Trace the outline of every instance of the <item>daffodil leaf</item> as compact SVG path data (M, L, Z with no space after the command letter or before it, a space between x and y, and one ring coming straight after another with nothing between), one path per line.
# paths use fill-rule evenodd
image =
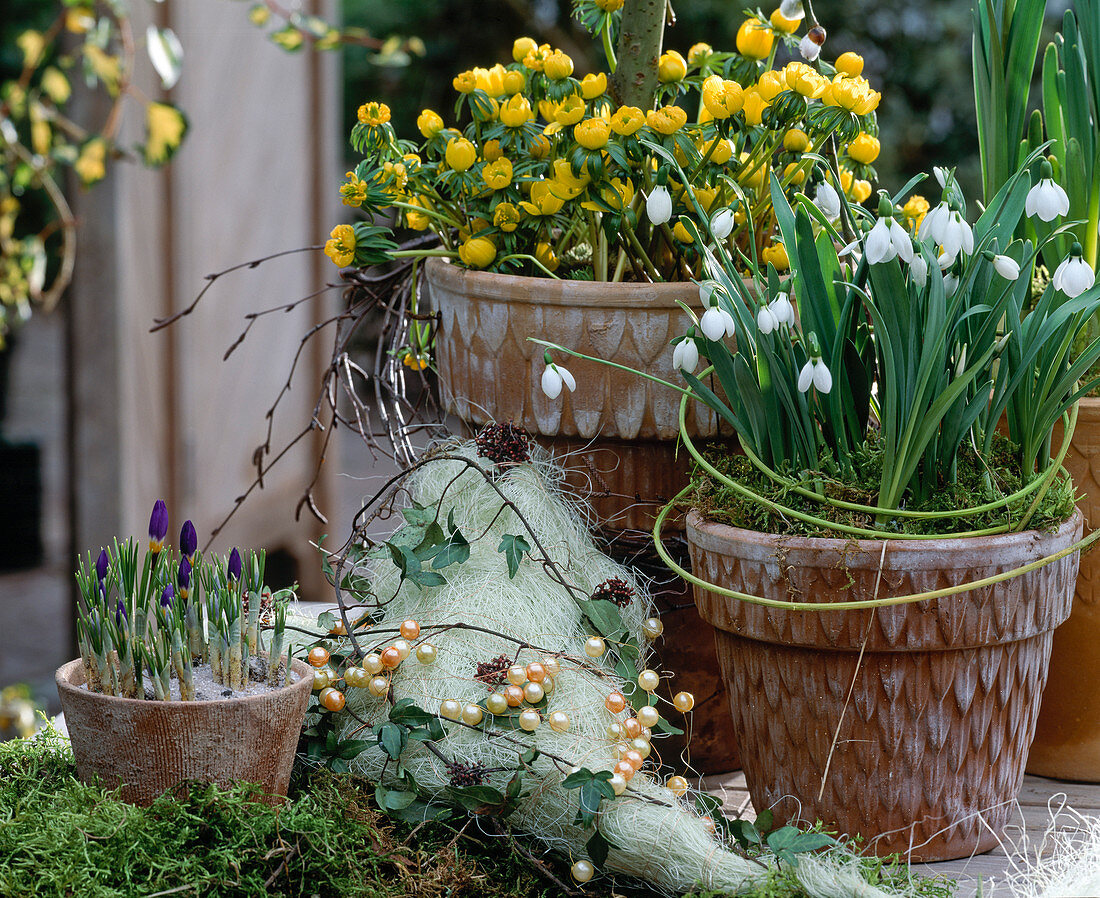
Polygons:
M159 102L150 102L146 109L146 140L141 149L145 164L152 166L159 166L168 162L179 148L188 129L188 120L181 110L171 104Z

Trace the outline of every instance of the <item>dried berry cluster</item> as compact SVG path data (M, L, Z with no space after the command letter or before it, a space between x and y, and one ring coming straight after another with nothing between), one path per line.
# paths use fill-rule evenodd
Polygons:
M480 763L467 764L459 762L447 764L447 769L449 776L449 781L452 786L459 787L478 785L483 785L486 773L486 766Z
M611 578L596 586L591 598L595 600L607 600L622 608L631 603L635 593L634 589L621 578Z
M513 423L488 423L478 434L475 439L478 455L488 458L498 465L507 466L527 462L530 458L530 443L527 434L519 427Z
M504 681L506 672L513 662L508 656L502 654L492 660L478 663L475 679L488 685L499 685Z

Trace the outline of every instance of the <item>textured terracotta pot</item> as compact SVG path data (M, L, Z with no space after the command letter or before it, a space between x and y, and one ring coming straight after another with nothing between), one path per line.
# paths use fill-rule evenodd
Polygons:
M257 783L271 796L285 795L313 680L311 669L301 661L293 661L293 671L301 678L288 686L258 695L218 701L162 702L108 696L83 689L84 673L80 658L59 667L55 677L80 779L87 783L97 777L109 789L121 784L122 800L145 806L164 791L190 779L227 785L240 781Z
M1053 631L1069 614L1077 568L1077 552L1040 569L996 585L936 600L857 612L786 611L730 600L698 588L695 599L703 617L715 626L719 661L725 674L749 791L756 809L774 806L781 817L821 821L843 833L863 835L876 854L903 852L916 862L968 856L994 847L1020 786L1046 674ZM1029 532L980 538L888 542L883 559L883 542L774 536L706 522L693 510L686 521L694 571L706 581L767 598L827 603L873 598L882 565L878 597L924 592L1001 573L1071 545L1081 535L1082 519L1079 511L1054 533Z
M1096 683L1100 677L1100 551L1087 551L1081 558L1071 616L1055 631L1048 680L1027 765L1028 772L1038 775L1100 783L1100 691L1081 685ZM1090 524L1100 520L1100 398L1081 399L1078 420L1064 464L1079 492L1078 507ZM1060 445L1062 432L1060 424L1054 435L1054 446Z
M442 317L436 351L442 388L450 411L477 428L489 421L514 421L560 455L569 452L567 483L591 499L601 527L649 531L657 510L686 484L689 456L676 450L680 394L628 372L580 359L559 359L577 379L577 391L549 400L541 390L544 348L527 340L531 337L553 341L582 353L612 361L676 383L681 379L672 367L670 340L685 333L691 321L676 301L698 307L698 287L690 283L636 284L554 280L471 271L431 258L425 268L432 304ZM718 434L716 415L699 403L690 403L686 417L690 435L702 438Z

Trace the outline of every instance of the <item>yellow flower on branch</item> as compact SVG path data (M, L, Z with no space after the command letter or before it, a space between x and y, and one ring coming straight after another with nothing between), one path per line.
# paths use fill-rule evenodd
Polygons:
M506 188L512 183L513 173L513 165L509 159L503 156L486 164L482 170L482 177L487 187L492 190L500 190Z
M354 172L348 171L346 175L350 182L341 186L339 191L344 205L355 207L361 207L367 197L369 186L366 181L361 180L356 177Z
M600 149L607 145L609 140L611 127L609 122L597 117L584 120L574 127L574 137L579 144L586 149L592 151Z
M420 132L426 139L430 139L442 131L444 127L444 123L440 115L433 110L425 108L421 112L417 119L417 126Z
M477 152L473 143L463 137L450 140L447 144L445 152L445 159L448 166L456 172L464 172L474 165L477 159Z
M324 250L325 254L338 266L343 268L351 265L354 259L357 240L354 229L351 225L342 224L337 226L330 232L330 238L326 243Z
M872 164L880 154L880 140L862 131L847 147L847 153L854 161L864 164Z
M146 106L146 141L143 148L146 164L159 165L168 161L181 144L187 130L187 121L182 112L173 106L165 103L151 102Z
M660 55L658 68L658 78L661 83L674 83L682 81L687 76L687 62L681 54L673 49Z
M505 233L510 233L515 231L520 221L520 213L516 206L509 202L502 202L495 207L493 218L493 226L498 228Z
M357 111L357 117L359 122L370 126L379 126L390 121L391 115L389 107L385 104L374 101L371 101L360 106Z
M617 134L623 136L632 136L646 124L646 116L640 108L631 106L622 106L613 113L610 120L611 129Z
M687 119L686 111L677 106L665 106L659 109L648 112L645 120L649 126L662 135L671 135L683 127Z
M737 50L741 55L751 59L764 59L770 55L774 42L774 32L756 18L748 18L742 24L737 33L735 41Z

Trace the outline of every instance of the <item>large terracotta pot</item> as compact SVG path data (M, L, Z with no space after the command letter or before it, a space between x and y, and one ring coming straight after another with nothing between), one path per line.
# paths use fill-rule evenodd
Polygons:
M1027 765L1027 771L1037 775L1100 783L1100 691L1081 685L1095 683L1100 677L1100 551L1089 551L1082 556L1070 618L1055 631L1048 680ZM1081 399L1078 420L1064 464L1080 494L1077 506L1091 525L1100 519L1100 398ZM1054 446L1060 445L1062 432L1060 424L1054 435Z
M684 334L692 322L676 302L698 307L698 287L691 283L629 284L522 277L466 270L440 259L430 259L425 269L432 305L441 317L436 353L442 389L450 411L477 428L490 420L515 422L561 456L566 452L567 483L591 499L600 527L649 531L659 508L686 484L690 456L677 450L680 394L626 371L579 359L557 358L576 378L578 388L551 401L541 390L544 348L529 341L529 337L549 340L579 352L621 364L676 383L682 379L672 366L671 339ZM687 423L691 436L706 437L718 434L716 416L701 403L688 406Z
M905 852L911 860L932 861L966 856L993 848L1011 813L1010 804L1020 788L1046 674L1053 631L1069 614L1077 565L1077 552L1034 571L995 585L939 599L865 611L787 611L726 599L697 587L695 600L704 618L715 626L719 660L725 674L748 786L755 808L775 807L780 817L822 821L843 833L863 835L874 853ZM820 604L918 593L987 577L1066 548L1081 536L1082 518L1078 511L1054 533L1029 532L988 537L889 542L869 541L774 536L707 522L692 510L686 521L694 571L707 581L760 597Z
M312 670L301 661L294 661L292 669L299 679L287 686L254 696L214 701L169 702L131 699L101 694L80 687L85 683L82 660L76 659L60 667L55 676L79 778L86 783L96 778L109 789L121 784L122 800L145 806L166 790L191 779L226 786L239 781L258 783L269 797L285 795L313 681Z

